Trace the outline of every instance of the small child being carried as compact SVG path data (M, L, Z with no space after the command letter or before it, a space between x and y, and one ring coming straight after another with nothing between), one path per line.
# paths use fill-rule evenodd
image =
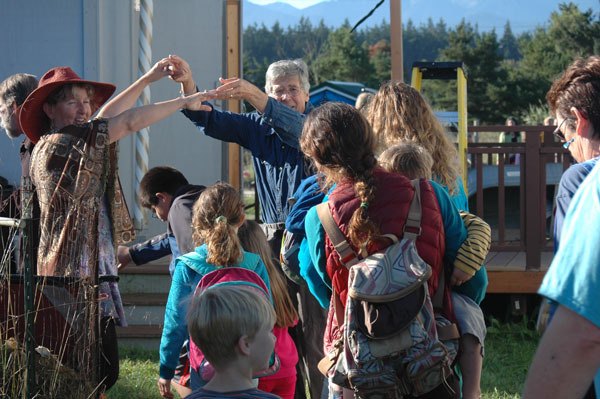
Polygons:
M483 346L486 330L483 314L475 298L471 298L467 295L452 290L452 304L461 334L459 362L463 379L463 399L480 398L480 383L483 359ZM467 237L459 249L454 263L450 281L452 286L457 287L469 280L482 265L489 250L491 241L491 231L489 225L477 216L460 210L460 214L467 229ZM379 164L389 172L401 173L410 179L431 179L433 162L431 155L421 146L412 142L405 142L390 147L379 156Z

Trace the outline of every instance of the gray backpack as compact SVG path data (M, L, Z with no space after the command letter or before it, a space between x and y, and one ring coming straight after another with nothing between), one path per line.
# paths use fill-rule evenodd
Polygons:
M421 211L419 181L412 181L415 192L405 227L404 236L400 241L395 235L384 235L393 242L385 250L360 258L354 251L335 222L327 203L316 206L320 220L336 251L349 271L347 299L343 313L338 293L333 292L331 311L343 332L333 351L320 364L321 370L326 369L333 382L343 387L353 390L356 398L394 398L417 397L453 398L456 394L446 381L453 376L451 366L456 356L456 346L448 346L442 343L438 335L438 327L452 331L451 338L457 342L458 331L455 325L434 312L434 308L428 292L427 281L431 275L431 267L418 255L415 242L420 230ZM443 292L443 281L440 281L439 292ZM437 300L442 301L442 294Z

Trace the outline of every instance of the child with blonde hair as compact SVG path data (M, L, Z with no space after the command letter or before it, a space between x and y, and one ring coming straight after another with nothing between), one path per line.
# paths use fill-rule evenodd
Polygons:
M276 317L273 307L264 294L250 288L228 285L216 285L206 289L192 299L188 315L188 321L190 336L193 341L202 351L206 359L213 365L215 372L211 380L204 386L195 390L187 399L211 398L254 398L275 399L279 397L257 389L253 380L253 374L268 367L271 354L275 345L276 338L272 332Z
M194 205L192 221L194 243L198 245L195 251L181 256L177 260L165 312L165 316L160 348L160 364L158 385L161 396L172 399L171 383L178 360L181 346L188 335L185 317L191 296L203 276L215 270L227 267L236 267L250 270L259 275L270 293L270 280L264 264L258 255L246 252L242 248L237 233L238 229L245 220L244 206L238 191L228 183L218 183L204 190ZM201 384L198 375L191 369L191 389L198 388Z
M461 332L459 364L461 368L463 379L463 398L480 398L480 384L483 356L483 346L486 330L482 311L476 302L472 298L453 290L451 294L454 312ZM467 230L467 238L458 250L453 269L451 280L453 286L460 285L472 278L476 271L481 267L490 248L491 232L489 225L476 216L464 211L459 211ZM390 147L381 154L378 160L381 166L388 171L402 174L411 179L432 179L433 158L425 148L414 142L404 142Z
M272 296L276 317L275 325L273 332L277 340L275 347L275 353L279 358L281 364L278 373L260 378L258 388L266 392L273 393L284 399L293 399L297 377L296 368L298 361L298 354L297 349L287 329L297 324L298 315L289 295L284 277L279 272L266 236L258 223L251 220L246 220L239 229L238 233L242 246L245 250L259 255L266 266L270 281Z

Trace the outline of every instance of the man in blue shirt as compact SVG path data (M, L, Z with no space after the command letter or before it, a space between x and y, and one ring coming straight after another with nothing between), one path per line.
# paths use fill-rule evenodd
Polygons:
M259 199L264 230L275 255L279 254L283 231L290 206L288 202L303 179L312 173L299 147L299 142L305 116L312 108L308 101L309 95L308 67L301 59L277 61L271 64L266 73L265 92L241 78L220 79L221 86L216 89L218 100L246 100L255 108L255 112L241 114L218 110L213 107L212 111L196 112L182 111L205 135L227 142L236 143L252 152L256 181L256 187ZM297 285L287 282L293 300L299 295L301 322L296 328L290 330L300 357L299 372L295 398L305 398L305 383L310 387L311 397L320 397L323 379L316 366L323 356L322 347L322 332L325 314L308 290L305 284ZM197 89L189 63L177 56L170 56L173 80L181 83L181 93L187 95L195 93Z
M600 194L600 166L597 164L578 189L567 211L558 250L538 292L560 305L542 338L530 368L524 391L523 398L571 398L594 397L590 385L595 376L596 397L600 392L600 304L597 299L600 287ZM553 84L547 96L550 107L556 115L560 134L577 160L598 150L600 131L600 56L592 56L585 59L577 59Z
M267 71L265 92L241 78L220 79L221 86L217 89L218 99L246 100L255 108L257 112L239 114L215 109L209 112L183 112L190 120L208 136L227 142L236 143L247 149L252 153L262 217L270 242L274 239L275 231L283 230L286 217L289 211L288 201L301 181L307 174L303 155L299 148L299 140L305 115L312 109L308 100L309 83L307 66L301 59L279 61L270 65ZM173 79L181 83L182 94L188 95L197 91L190 67L184 60L176 56L171 56L173 64Z

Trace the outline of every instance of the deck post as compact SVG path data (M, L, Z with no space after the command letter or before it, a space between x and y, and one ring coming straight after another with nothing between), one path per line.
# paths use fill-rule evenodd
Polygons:
M525 227L526 234L525 238L526 258L526 270L539 270L541 262L541 255L540 253L542 238L539 233L539 227L541 222L539 208L542 204L542 200L539 187L541 175L540 170L540 137L539 133L531 132L533 133L526 132L525 149L525 169L527 172L525 175Z

